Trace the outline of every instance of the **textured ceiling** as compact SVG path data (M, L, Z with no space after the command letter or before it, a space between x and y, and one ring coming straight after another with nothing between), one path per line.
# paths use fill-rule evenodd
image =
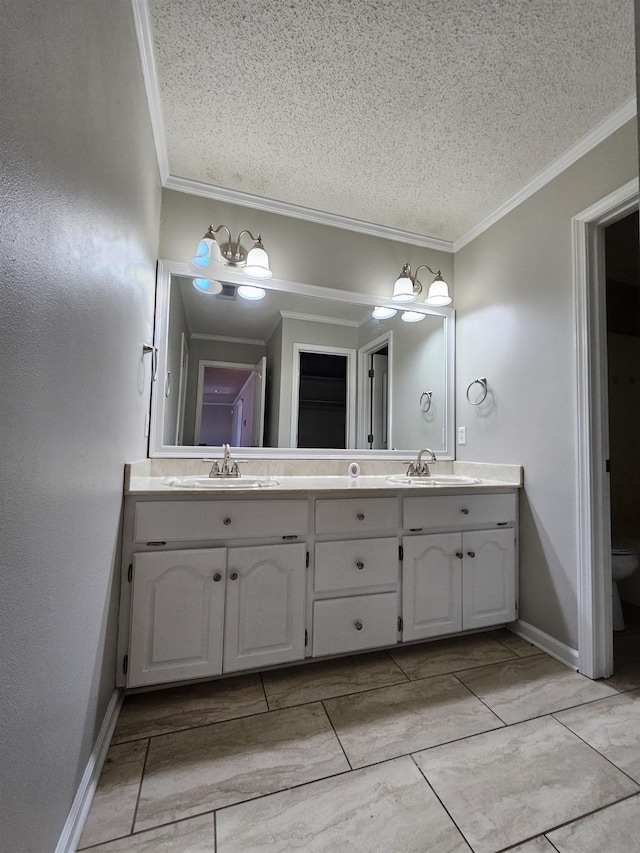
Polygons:
M452 241L464 234L635 94L633 0L263 0L148 0L171 174L215 185Z

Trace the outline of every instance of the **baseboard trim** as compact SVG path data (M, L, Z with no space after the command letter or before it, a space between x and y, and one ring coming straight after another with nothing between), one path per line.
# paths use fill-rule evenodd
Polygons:
M89 810L112 737L124 697L124 691L116 688L110 700L99 732L74 799L58 843L55 849L55 853L75 853Z
M579 652L530 624L522 620L519 620L509 625L508 629L525 640L532 643L539 648L562 663L574 670L578 671L579 667Z

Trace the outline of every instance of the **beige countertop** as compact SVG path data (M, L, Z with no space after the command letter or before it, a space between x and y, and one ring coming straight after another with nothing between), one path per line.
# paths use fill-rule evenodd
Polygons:
M453 483L445 485L435 485L427 480L419 484L388 481L390 474L401 475L403 470L396 470L389 473L367 474L354 478L338 474L312 475L308 476L272 473L247 472L243 483L243 477L227 481L218 480L213 488L208 484L206 472L202 471L197 475L180 471L179 467L172 473L153 473L144 469L144 475L138 477L133 466L129 466L125 479L125 495L202 496L231 498L235 495L250 496L263 496L279 494L309 495L314 494L344 496L356 493L372 496L383 494L424 495L483 492L507 492L522 486L522 469L518 466L506 466L484 465L480 463L458 463L465 470L434 471L431 481L437 481L438 476L448 477L452 475L477 479L475 483ZM182 479L197 476L205 485L169 485L174 478ZM270 481L269 485L257 487L251 484L251 478L263 478Z

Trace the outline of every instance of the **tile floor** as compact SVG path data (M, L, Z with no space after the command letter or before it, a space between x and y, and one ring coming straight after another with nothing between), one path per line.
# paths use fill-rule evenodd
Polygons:
M126 698L78 849L102 853L270 853L277 851L419 853L498 853L638 853L640 849L640 608L629 612L628 629L615 637L616 674L606 682L594 682L574 673L505 629L355 657L130 696Z

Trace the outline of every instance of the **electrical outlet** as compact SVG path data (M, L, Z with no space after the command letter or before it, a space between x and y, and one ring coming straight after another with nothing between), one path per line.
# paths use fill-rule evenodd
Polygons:
M457 441L458 445L466 445L466 427L461 426L457 428Z

